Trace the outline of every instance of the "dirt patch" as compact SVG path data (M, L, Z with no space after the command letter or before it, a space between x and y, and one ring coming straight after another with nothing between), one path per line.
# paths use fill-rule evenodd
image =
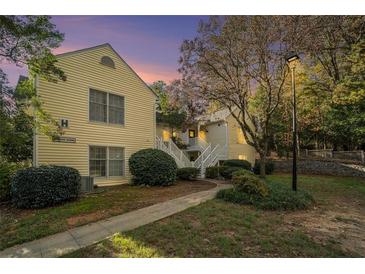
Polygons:
M69 228L75 227L78 226L89 223L98 221L109 217L120 213L122 211L118 208L112 208L108 210L102 210L94 212L87 214L73 216L69 218L67 218L67 224Z
M308 233L311 238L317 242L322 243L330 241L338 243L342 248L344 250L358 256L365 257L365 217L364 210L360 208L348 210L346 207L335 207L331 209L316 208L310 211L291 213L284 216L284 221L287 225L287 230L298 226Z

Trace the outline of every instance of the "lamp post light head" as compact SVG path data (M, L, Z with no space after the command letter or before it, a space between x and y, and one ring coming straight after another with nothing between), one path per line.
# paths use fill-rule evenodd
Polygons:
M286 58L286 60L289 64L294 61L299 60L300 58L297 53L293 52L289 52L286 56L285 60Z

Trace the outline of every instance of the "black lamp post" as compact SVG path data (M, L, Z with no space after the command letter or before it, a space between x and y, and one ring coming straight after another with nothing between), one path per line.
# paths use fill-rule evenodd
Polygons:
M296 53L292 52L287 55L286 60L291 71L291 77L292 99L292 103L293 107L292 114L292 120L293 142L293 148L292 146L293 153L293 157L292 178L292 187L293 191L297 191L297 128L296 121L297 123L296 110L296 100L295 79L295 67L296 61L300 59L298 55Z

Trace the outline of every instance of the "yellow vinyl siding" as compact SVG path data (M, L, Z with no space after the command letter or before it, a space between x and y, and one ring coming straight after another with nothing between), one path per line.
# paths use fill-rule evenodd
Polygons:
M110 47L106 46L67 55L60 56L58 64L68 77L66 82L51 83L42 79L38 80L37 91L44 104L44 108L56 119L64 118L69 120L69 128L65 129L64 136L76 137L76 143L62 143L52 142L47 136L38 136L37 155L38 164L53 164L70 166L78 169L83 176L87 176L89 172L89 146L92 145L125 147L125 178L97 179L97 182L107 184L115 182L127 182L130 177L128 165L128 160L131 154L141 149L154 147L155 131L155 118L154 114L155 96L124 62L120 59ZM124 125L105 124L100 122L89 122L89 88L124 96L125 103L125 121ZM101 56L108 56L112 58L115 64L115 69L100 64Z
M235 119L231 114L227 119L228 127L228 158L231 159L237 159L242 158L254 164L255 160L255 156L256 154L255 150L252 146L248 145L244 137L241 129L239 125Z

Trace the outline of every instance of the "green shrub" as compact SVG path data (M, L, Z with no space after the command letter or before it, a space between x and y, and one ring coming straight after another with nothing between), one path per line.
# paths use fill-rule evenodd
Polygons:
M0 201L4 201L10 199L11 180L19 166L19 165L12 163L7 162L5 161L1 161L0 164Z
M199 169L192 167L184 167L186 168L181 168L177 170L177 177L182 180L191 180L196 179L199 173Z
M231 159L227 160L225 160L223 164L225 166L233 167L237 167L242 168L247 170L251 170L251 163L245 160Z
M237 171L241 170L243 168L237 167L231 167L227 166L223 166L219 168L220 175L224 178L227 179L232 179L232 174Z
M149 185L153 186L158 185L165 186L173 184L176 181L177 167L175 160L171 156L164 152L160 150L156 149L143 149L133 154L129 159L129 166L131 174L133 175L132 180L134 184L141 185Z
M219 168L221 167L213 166L215 167L210 167L206 168L205 175L206 179L207 178L215 179L219 177Z
M273 173L274 169L274 165L273 161L267 160L265 164L265 171L266 175L269 175ZM255 174L260 174L260 161L258 160L256 160L254 165L253 170Z
M248 170L244 169L241 169L232 173L232 179L235 176L242 176L240 175L246 176L250 176L248 175L254 176L254 173Z
M238 176L233 176L232 179L232 183L236 191L242 192L246 193L251 196L265 197L268 196L268 188L264 181L258 178L257 176L253 175L240 175Z
M252 199L247 193L236 191L236 190L232 188L230 189L224 189L217 192L216 198L218 199L225 200L223 201L239 204L251 204L254 202L250 199Z
M270 195L264 198L259 202L258 207L263 209L270 210L292 210L305 209L310 207L314 203L314 199L307 191L301 190L294 191L289 187L283 184L279 183L268 183L269 191Z
M18 170L12 180L11 191L11 195L12 201L16 207L23 208L41 208L56 205L71 200L75 199L79 196L80 188L80 182L81 178L79 172L73 168L61 166L43 166L39 167L34 167Z
M267 183L269 193L266 197L261 197L257 195L251 195L247 193L234 189L226 189L222 190L217 193L217 198L221 199L225 201L240 204L245 204L252 205L259 209L270 210L295 210L306 209L310 207L314 202L313 198L310 194L303 190L299 190L296 192L292 191L289 187L280 183Z

